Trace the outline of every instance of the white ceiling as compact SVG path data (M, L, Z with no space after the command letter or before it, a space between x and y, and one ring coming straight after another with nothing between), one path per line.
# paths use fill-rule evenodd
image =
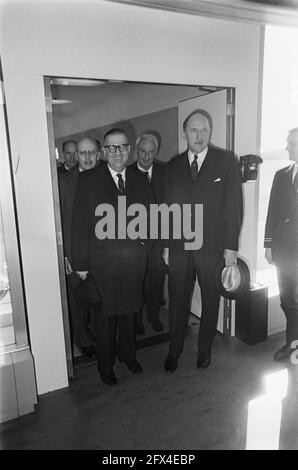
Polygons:
M57 105L53 105L53 113L55 125L55 132L56 138L65 135L86 130L94 127L98 127L167 109L177 106L178 102L211 92L205 89L203 90L195 86L123 82L108 81L97 86L90 86L52 85L52 97L56 99L71 100L71 103Z

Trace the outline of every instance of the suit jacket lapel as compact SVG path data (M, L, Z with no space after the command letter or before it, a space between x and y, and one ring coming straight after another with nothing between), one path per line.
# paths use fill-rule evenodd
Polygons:
M292 192L295 199L296 197L296 192L294 182L294 176L295 166L293 165L290 172L289 172L291 176L291 180Z
M103 170L105 174L104 176L104 180L106 184L108 192L108 194L110 194L114 201L116 201L118 196L121 194L118 189L112 176L109 169L107 164L106 164Z
M291 171L291 167L287 167L284 171L282 175L281 184L282 196L280 202L281 211L283 215L283 217L290 217L292 212L293 207L294 197L295 196L293 187L292 178L293 172Z
M216 165L214 165L214 155L212 150L213 149L209 147L205 158L198 173L198 175L195 182L195 186L197 191L202 192L207 183L211 181L213 176L214 176L214 172L216 168Z
M291 216L295 215L293 214L296 209L296 193L295 188L293 183L293 179L294 166L288 170L285 175L287 179L285 186L288 190L288 199L289 203L287 205L288 208L291 208L290 215Z
M186 187L187 189L190 197L191 193L191 190L193 181L190 168L188 156L188 151L187 151L182 154L181 153L181 158L179 164L179 168L176 169L177 173L179 173L180 177L180 181L182 185L184 192Z

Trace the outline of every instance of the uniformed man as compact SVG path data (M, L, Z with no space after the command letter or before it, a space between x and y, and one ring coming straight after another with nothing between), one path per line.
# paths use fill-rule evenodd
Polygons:
M265 240L264 245L266 249L265 256L268 262L276 265L277 271L281 305L286 318L286 343L280 350L275 353L274 359L277 361L283 361L289 359L298 341L298 176L297 172L298 160L298 127L289 131L286 150L288 151L291 164L286 167L279 170L275 174L271 191L265 230Z

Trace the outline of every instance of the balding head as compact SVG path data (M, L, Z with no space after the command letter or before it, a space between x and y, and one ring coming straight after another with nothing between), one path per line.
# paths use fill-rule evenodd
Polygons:
M79 168L84 171L94 168L99 158L99 141L89 137L85 137L79 141L77 145L77 151L79 164Z
M183 123L183 135L187 143L189 150L194 154L200 153L206 149L210 141L213 127L211 118L210 114L206 111L202 109L195 109L191 114L187 116Z

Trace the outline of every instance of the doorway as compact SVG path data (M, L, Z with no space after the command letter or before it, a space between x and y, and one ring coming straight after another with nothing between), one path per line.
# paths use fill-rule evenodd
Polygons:
M214 120L214 131L212 143L230 150L234 149L234 117L235 88L186 85L120 81L45 77L49 138L50 142L53 195L55 206L55 214L61 293L68 373L71 378L75 372L73 368L85 363L72 346L64 267L64 255L58 187L57 167L62 161L62 143L69 140L77 141L86 136L93 138L102 143L105 132L112 127L122 127L129 136L132 145L128 164L132 164L136 159L135 140L143 132L154 131L159 135L160 145L157 158L165 163L182 151L181 127L183 116L197 108L203 108L210 112ZM157 333L145 322L145 335L137 336L137 347L142 348L168 340L168 310L167 279L165 280L164 303L161 310L161 317L166 327L162 333ZM218 328L221 333L230 332L230 318L224 318L224 304L222 300ZM200 293L196 282L192 303L192 312L195 316L200 317ZM105 160L102 152L99 160Z

